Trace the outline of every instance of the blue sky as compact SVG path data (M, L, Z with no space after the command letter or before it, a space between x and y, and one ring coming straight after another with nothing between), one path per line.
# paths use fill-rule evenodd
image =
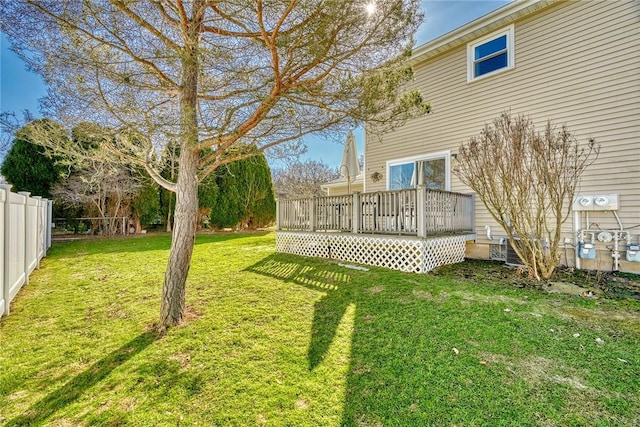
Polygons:
M10 51L7 39L2 35L0 42L0 110L5 111L12 111L18 114L27 109L36 115L39 111L38 100L46 94L46 86L40 77L26 70L25 64ZM422 7L426 17L415 38L418 46L463 25L500 7L509 2L509 0L469 0L465 1L455 0L422 0ZM333 167L338 167L341 161L343 146L332 141L319 138L310 137L305 140L309 150L302 158L311 158L322 161ZM363 149L363 133L361 129L356 129L355 133L359 154Z

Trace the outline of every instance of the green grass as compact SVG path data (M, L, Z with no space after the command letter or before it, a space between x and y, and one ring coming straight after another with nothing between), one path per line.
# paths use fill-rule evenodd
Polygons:
M158 319L162 279L170 242L168 236L57 243L12 304L12 314L0 321L0 425L99 425L174 426L179 425L268 426L443 426L577 426L640 425L640 307L632 300L591 299L547 294L537 289L518 289L504 272L498 278L495 265L471 264L474 275L457 274L459 267L442 268L437 274L415 275L374 268L367 272L347 269L332 261L275 254L273 233L255 234L198 235L187 290L187 322L158 337L149 328Z

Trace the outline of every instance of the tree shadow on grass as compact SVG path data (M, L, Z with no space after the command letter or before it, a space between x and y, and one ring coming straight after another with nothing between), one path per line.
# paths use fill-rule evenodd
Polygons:
M314 304L314 314L311 332L311 338L307 356L310 370L314 369L323 361L336 334L339 325L352 299L351 289L347 285L350 279L347 274L338 272L318 269L305 264L304 261L294 263L281 260L278 255L273 255L246 269L249 271L306 287L310 289L326 293Z
M110 375L112 371L125 363L134 356L142 351L159 338L158 334L151 332L144 332L135 338L96 363L61 387L34 404L25 414L8 421L7 426L41 425L50 417L63 408L71 404L80 398L83 393Z
M325 293L314 305L313 322L307 357L310 371L324 363L341 321L348 307L355 307L344 396L341 425L352 426L397 425L468 425L491 425L495 419L513 419L513 425L527 425L526 412L511 403L512 396L492 373L490 368L479 363L478 357L467 343L474 340L491 342L499 331L506 330L508 336L518 336L510 323L478 324L460 306L460 300L429 284L431 279L425 276L421 279L398 272L364 272L345 269L329 262L276 253L249 267L249 271ZM451 348L456 346L467 350L458 356Z

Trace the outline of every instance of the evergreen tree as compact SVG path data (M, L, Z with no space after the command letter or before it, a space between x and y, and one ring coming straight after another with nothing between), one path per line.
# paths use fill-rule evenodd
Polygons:
M160 188L154 181L149 178L146 178L141 181L142 186L132 201L132 213L135 224L136 231L141 230L143 226L155 224L160 218L161 213L160 206Z
M275 222L276 209L276 205L270 169L265 156L259 156L248 159L247 162L253 163L252 176L255 187L253 197L249 199L250 201L249 209L247 213L246 222L250 228L261 228L270 225Z
M210 208L209 221L214 228L232 228L236 227L249 228L255 228L267 226L275 221L275 199L271 179L270 170L264 154L246 159L235 161L221 168L216 174L209 177L202 182L199 189L199 196L200 208Z
M23 138L15 139L2 164L0 171L7 181L13 185L12 191L27 191L34 195L51 198L51 187L60 181L63 173L63 168L56 164L56 160L51 157L46 155L44 147L34 144Z

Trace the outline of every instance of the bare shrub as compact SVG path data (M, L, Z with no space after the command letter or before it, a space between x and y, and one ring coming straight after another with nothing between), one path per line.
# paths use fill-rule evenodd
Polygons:
M580 147L576 139L564 124L558 131L549 120L543 132L538 132L530 119L522 115L513 118L510 113L504 112L478 135L460 147L455 173L463 182L475 191L493 217L505 230L514 250L530 270L530 275L538 279L549 279L553 274L560 258L561 228L571 214L571 205L581 176L587 167L595 161L599 153L599 147L592 138L584 147Z

